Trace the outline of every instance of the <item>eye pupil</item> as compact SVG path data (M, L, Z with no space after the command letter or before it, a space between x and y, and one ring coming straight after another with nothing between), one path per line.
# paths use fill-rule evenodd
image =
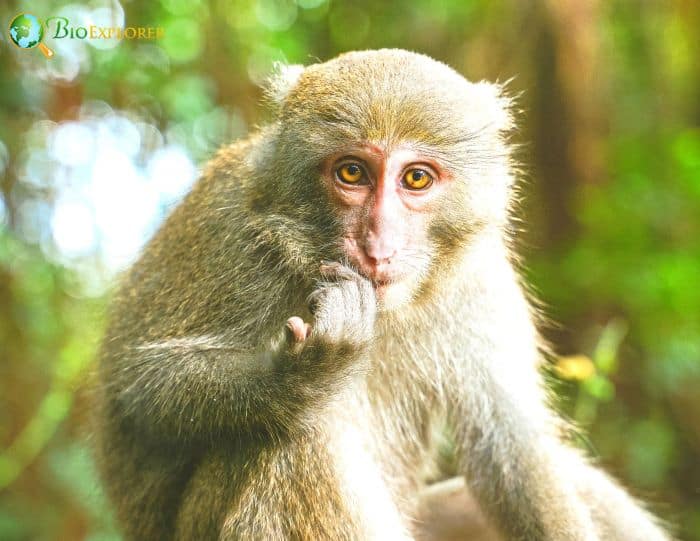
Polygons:
M421 169L411 169L404 174L404 182L410 189L417 190L422 190L428 188L432 183L432 178L429 173Z
M343 165L336 171L336 175L339 180L345 183L352 184L356 184L363 180L365 175L364 170L359 164L351 163Z

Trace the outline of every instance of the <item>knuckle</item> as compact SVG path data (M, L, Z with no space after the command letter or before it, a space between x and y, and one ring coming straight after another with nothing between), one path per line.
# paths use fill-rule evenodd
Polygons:
M307 299L307 303L311 312L315 314L317 311L322 301L323 293L324 293L322 289L318 288L309 295Z

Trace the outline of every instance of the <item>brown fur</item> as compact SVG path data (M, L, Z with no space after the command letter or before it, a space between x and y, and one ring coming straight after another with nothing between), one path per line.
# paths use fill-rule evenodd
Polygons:
M475 498L505 538L524 540L663 540L668 538L639 506L562 442L560 423L547 406L538 366L538 338L529 307L511 264L506 232L513 180L505 135L512 125L508 102L496 85L470 83L443 64L409 52L383 50L347 54L327 63L284 71L271 85L271 99L278 104L277 120L248 139L224 148L211 161L193 190L168 219L128 274L114 304L100 357L97 453L104 481L127 539L154 540L226 539L303 540L410 539L414 536L418 494L433 453L431 426L448 418L457 439L457 464ZM375 298L365 279L349 271L339 281L320 276L321 261L345 261L338 239L341 225L319 180L319 163L357 141L381 142L387 149L407 140L447 166L454 178L453 188L432 207L425 249L414 258L424 271L407 304L375 313ZM284 332L285 321L295 314L322 330L303 343L290 343ZM306 300L314 292L314 314Z

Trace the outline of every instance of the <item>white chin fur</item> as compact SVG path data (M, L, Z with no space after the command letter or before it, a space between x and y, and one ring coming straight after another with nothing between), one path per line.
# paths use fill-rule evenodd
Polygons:
M413 290L404 283L403 282L399 282L384 286L377 287L377 298L380 311L390 311L395 310L411 302Z

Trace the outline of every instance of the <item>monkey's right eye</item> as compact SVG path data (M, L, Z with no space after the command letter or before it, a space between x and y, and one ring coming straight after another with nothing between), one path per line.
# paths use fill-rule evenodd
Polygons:
M359 164L353 163L343 165L336 170L336 176L341 181L348 184L358 184L365 176L364 169Z

